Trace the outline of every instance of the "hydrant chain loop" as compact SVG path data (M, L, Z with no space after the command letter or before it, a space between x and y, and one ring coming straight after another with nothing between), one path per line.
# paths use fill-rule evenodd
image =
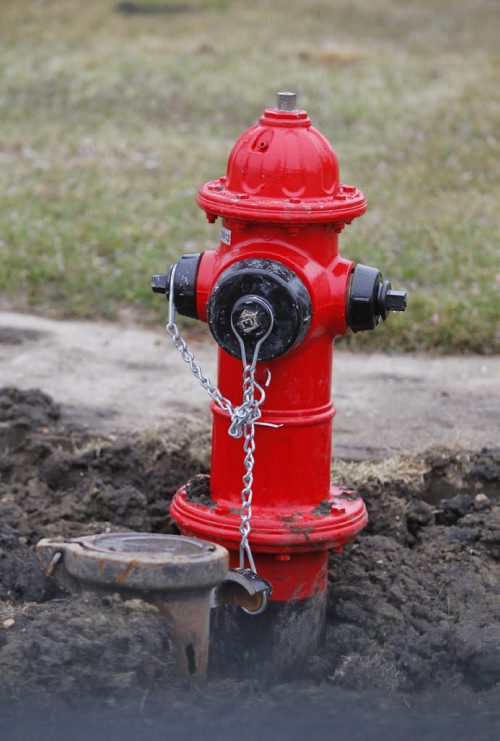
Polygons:
M168 322L166 326L166 331L170 335L175 346L179 352L184 362L188 365L202 387L220 408L232 415L234 411L233 405L227 398L222 395L217 387L212 384L210 378L203 374L201 367L194 359L193 353L188 350L185 340L181 337L179 329L175 322L174 283L176 267L175 265L171 272L170 281L169 306L169 311Z
M261 416L260 406L265 399L265 390L255 381L255 372L260 348L271 332L274 324L274 317L269 308L270 322L267 330L255 345L252 361L248 363L244 340L231 316L231 324L233 331L239 342L243 364L243 402L240 409L245 409L247 413L242 425L242 431L244 439L243 449L245 454L244 464L245 472L242 479L243 487L241 494L240 525L240 533L241 537L239 554L240 562L240 569L245 569L245 554L251 570L256 573L255 565L249 542L251 527L253 488L253 476L255 444L255 424ZM268 368L265 386L269 386L271 375ZM260 394L260 399L255 400L255 391L256 387Z
M241 405L235 406L225 397L203 372L200 365L195 361L193 353L189 350L175 322L174 285L176 266L174 266L170 274L169 314L166 330L180 354L183 361L188 365L200 384L219 407L230 415L231 423L228 432L232 438L244 438L243 448L245 455L244 463L245 473L242 478L243 488L241 493L240 556L240 568L244 568L245 554L252 571L256 573L255 564L249 542L249 536L251 529L253 487L253 475L255 444L255 425L261 417L260 407L266 398L265 389L255 379L256 366L260 349L272 330L274 319L271 313L269 327L264 335L256 343L251 362L247 362L246 351L243 339L234 325L233 330L240 344L243 363L243 400ZM266 368L265 388L270 384L271 372ZM259 394L259 399L254 398L256 388ZM280 425L269 425L275 427Z
M245 468L245 473L243 477L243 489L241 495L242 500L240 532L241 536L240 549L240 569L245 567L244 561L246 553L251 571L256 571L253 557L248 540L251 529L252 506L253 490L253 475L255 443L254 436L254 426L252 424L244 426L244 452L246 453L244 462Z

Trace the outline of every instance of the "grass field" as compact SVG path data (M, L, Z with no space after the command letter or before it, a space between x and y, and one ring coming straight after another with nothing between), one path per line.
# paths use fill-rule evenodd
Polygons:
M236 137L256 119L278 89L294 89L318 128L332 141L339 156L343 181L365 190L370 211L342 233L341 248L344 255L380 267L396 287L406 287L410 295L407 314L392 317L382 329L351 340L353 347L488 353L500 351L500 268L498 255L500 172L498 152L500 68L498 6L495 0L267 0L189 0L163 4L164 13L118 13L112 0L2 0L0 7L0 287L3 305L53 315L111 319L130 314L143 322L163 321L166 307L149 290L150 273L162 270L177 254L216 245L218 229L207 224L194 199L199 185L224 173L227 156Z

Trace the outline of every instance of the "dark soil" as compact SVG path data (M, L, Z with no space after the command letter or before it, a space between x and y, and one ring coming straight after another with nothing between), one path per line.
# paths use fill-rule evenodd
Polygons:
M101 738L251 738L297 738L306 734L319 738L419 738L494 739L500 735L500 451L429 454L424 482L412 485L396 480L385 486L375 483L362 489L371 519L365 532L341 555L332 556L326 646L320 655L310 657L300 676L270 687L231 679L214 681L203 691L185 688L174 673L165 621L154 608L136 599L124 603L117 597L71 596L40 572L31 548L42 537L64 537L120 529L165 532L174 531L168 512L169 501L177 486L199 472L207 472L209 441L204 430L191 422L160 435L101 438L78 429L62 418L56 403L40 392L0 389L0 673L0 738L82 738L90 733Z

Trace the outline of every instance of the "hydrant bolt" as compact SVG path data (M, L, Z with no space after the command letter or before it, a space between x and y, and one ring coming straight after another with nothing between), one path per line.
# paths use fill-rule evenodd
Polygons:
M255 332L260 328L260 324L258 318L258 310L252 311L248 309L242 310L242 312L236 324L243 333L247 334Z
M153 292L158 293L166 294L168 299L171 270L167 274L153 274L151 282L151 287Z
M391 285L387 280L383 283L388 285L382 300L380 297L378 301L382 301L386 311L396 311L401 312L406 310L407 300L407 294L403 291L396 291L391 289Z
M232 313L232 324L243 334L249 339L262 337L268 330L273 320L273 314L272 309L265 300L256 296L247 296L238 300L234 306Z
M277 109L281 111L296 111L296 94L292 92L277 92Z

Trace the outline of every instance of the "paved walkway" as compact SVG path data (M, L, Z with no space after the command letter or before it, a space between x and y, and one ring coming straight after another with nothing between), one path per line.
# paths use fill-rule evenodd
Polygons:
M24 314L0 312L0 385L13 385L23 388L38 387L50 394L75 421L103 431L165 427L187 414L196 414L209 421L208 398L195 381L161 328L151 331L108 324L51 320ZM436 358L419 355L354 354L345 351L335 353L334 400L337 410L335 425L335 453L349 459L380 458L402 451L415 451L431 446L460 446L476 448L500 444L500 356L488 357L473 356ZM215 345L199 339L189 344L206 372L215 378Z

